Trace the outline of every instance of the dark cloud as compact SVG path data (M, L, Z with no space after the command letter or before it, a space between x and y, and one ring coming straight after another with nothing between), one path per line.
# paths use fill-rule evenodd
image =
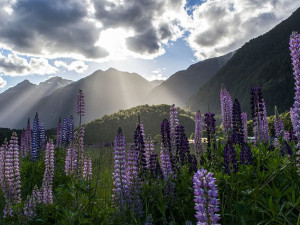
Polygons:
M128 47L131 51L140 53L151 54L158 52L160 48L159 41L156 33L154 30L150 30L146 32L145 33L136 35L133 37L128 38L126 41L126 43Z
M0 29L0 41L6 43L15 50L22 52L27 52L35 54L41 54L45 49L51 53L75 53L83 55L88 58L101 58L107 56L108 53L102 48L94 46L94 44L98 39L100 34L100 30L96 28L94 23L83 20L87 14L86 5L86 1L74 0L54 0L50 1L46 0L20 0L12 7L13 13L8 16L2 10L0 13L1 24Z
M166 23L162 24L161 23L159 30L160 37L162 40L167 39L171 37L172 37L172 32L168 24Z

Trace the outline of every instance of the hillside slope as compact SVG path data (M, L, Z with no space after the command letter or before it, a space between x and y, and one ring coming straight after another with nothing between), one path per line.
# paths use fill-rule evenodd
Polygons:
M85 125L85 144L98 144L113 141L118 127L122 127L127 142L133 142L133 137L138 116L140 116L141 120L144 125L145 131L145 135L151 134L152 138L159 134L160 134L160 126L163 119L165 118L169 119L169 115L170 105L161 104L163 105L156 105L152 106L146 105L139 106L126 110L121 110L115 113L108 115L106 115L99 119L93 121ZM184 126L186 131L186 135L189 137L194 130L194 114L188 111L182 109L178 110L179 119L180 123Z
M192 111L200 110L203 111L209 110L220 114L220 105L219 96L221 85L224 84L233 97L238 97L243 111L250 111L249 91L251 87L261 86L263 89L263 94L267 107L267 111L272 113L275 105L277 105L280 112L287 110L292 106L294 94L294 80L292 72L291 62L289 52L289 36L294 31L300 31L300 8L287 19L265 34L250 41L240 48L222 69L194 95L187 101L185 106Z

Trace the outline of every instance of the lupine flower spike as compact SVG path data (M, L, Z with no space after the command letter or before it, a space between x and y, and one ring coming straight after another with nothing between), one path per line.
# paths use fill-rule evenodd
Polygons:
M82 116L86 115L85 114L85 106L84 95L82 91L83 90L79 90L78 97L77 95L77 100L76 111L79 116L79 126L81 126L82 120Z
M195 127L194 142L194 146L196 154L199 157L203 155L202 142L202 135L203 131L202 124L202 118L200 110L196 113L195 120Z
M219 212L219 205L218 192L216 184L216 180L213 173L208 172L203 168L195 172L193 179L194 195L195 208L196 212L195 216L198 221L197 225L217 225L219 220L221 219L219 214L216 213Z

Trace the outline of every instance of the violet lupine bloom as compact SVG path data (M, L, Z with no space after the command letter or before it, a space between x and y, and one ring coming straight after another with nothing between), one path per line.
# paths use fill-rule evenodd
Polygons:
M31 132L30 121L28 117L28 119L25 135L25 148L27 153L26 155L30 153L31 152L32 142L32 137Z
M295 80L295 94L293 107L291 115L292 119L294 132L296 137L299 145L300 135L300 36L297 32L293 32L290 37L289 47L293 68L293 73Z
M263 101L263 113L262 128L262 141L263 139L264 143L267 143L269 140L269 128L268 124L267 115L266 108L264 100Z
M70 175L74 175L77 171L77 154L76 147L72 146L74 145L69 145L71 146L68 146L67 151L65 162L65 172L67 176Z
M171 200L174 198L175 184L176 183L173 183L172 179L174 179L174 172L172 164L171 159L170 151L163 146L163 142L161 145L160 157L161 159L161 167L162 173L164 180L165 183L167 183L165 186L165 194L168 195Z
M275 105L275 118L274 123L275 135L278 139L279 137L284 135L284 127L283 122L279 114L278 113L277 107Z
M263 127L265 122L264 121L264 100L263 100L261 87L257 87L255 88L251 88L250 93L251 113L253 119L253 123L255 140L255 144L257 144L259 142L264 140L263 134L264 136L264 131Z
M146 169L146 164L145 139L144 135L143 126L139 118L138 119L138 123L136 127L134 135L134 139L135 151L137 152L138 160L138 167L140 171L140 176Z
M213 113L208 112L206 113L205 114L205 118L204 120L206 125L207 135L207 150L209 154L208 153L208 158L210 161L211 157L211 148L214 148L215 150L216 144L215 135L216 121L214 117L216 115Z
M31 157L32 161L34 161L39 160L40 152L40 130L38 114L37 112L33 122L33 126L32 141Z
M52 190L54 174L54 147L53 142L51 139L49 143L47 143L45 157L45 168L42 185L43 199L43 201L42 199L43 204L52 204L53 202L53 195Z
M200 110L196 113L195 120L195 127L194 142L194 146L196 154L199 157L203 155L202 142L202 135L203 131L202 124L202 118Z
M38 202L39 204L42 203L43 197L43 196L40 189L36 186L38 185L35 185L33 191L32 190L32 195L34 198L37 204Z
M176 128L179 124L178 115L177 107L176 109L175 104L173 104L170 108L170 136L172 152L172 155L175 155L176 136Z
M84 161L84 139L85 129L83 126L81 127L80 128L78 139L78 151L77 151L78 153L77 158L79 173L82 174L83 165Z
M85 114L85 104L84 95L82 91L83 90L79 90L78 96L77 97L76 112L79 116L80 120L79 118L79 126L81 126L82 119L82 115L83 117Z
M232 126L232 99L230 94L226 89L224 85L223 85L220 92L220 98L222 115L223 131L225 135L228 135L231 130Z
M24 211L23 209L24 216L28 218L28 219L32 219L36 217L37 216L36 209L36 200L34 196L28 196L26 202L24 204Z
M73 138L74 128L74 120L72 114L69 118L68 125L68 127L69 125L68 130L69 128L68 135L69 133L68 140L69 138L68 143L71 143L74 137Z
M11 206L21 203L21 183L19 167L19 152L18 139L17 135L14 131L11 138L8 148L6 142L4 146L1 151L1 156L5 158L1 167L3 171L4 177L1 177L1 184L4 196L6 203L4 211L3 209L5 219L8 216L12 216L12 210Z
M145 153L146 167L149 171L151 167L151 156L155 155L154 154L154 145L151 139L151 135L148 135L148 137L145 144Z
M139 176L138 157L138 153L136 149L135 145L131 145L131 146L127 154L126 174L127 178L127 182L128 188L126 192L127 202L130 209L132 213L136 215L141 216L143 215L142 202L141 204L140 194L141 180Z
M248 134L247 119L247 113L243 112L242 111L241 115L243 126L244 142L247 143L248 141Z
M219 206L218 192L216 184L216 180L213 176L215 175L211 172L207 173L207 170L202 168L196 172L193 177L194 199L196 212L195 216L198 221L197 225L217 225L217 222L222 218L216 213L220 211Z
M64 118L63 121L63 126L62 130L63 128L62 137L62 142L66 148L69 144L69 122L68 118Z
M88 157L84 159L83 174L83 178L86 180L91 180L92 178L92 161L90 157Z
M6 149L4 145L3 144L0 148L0 187L3 188L5 187L5 182L4 184L5 180L4 179L5 168L4 164L5 166L4 160L5 162L5 157ZM2 189L3 193L4 193L4 191L6 190Z
M252 165L253 163L253 157L251 149L247 144L248 143L243 143L241 147L240 158L240 163L246 165Z
M122 132L122 130L119 126L114 142L114 162L113 183L113 196L112 196L115 206L119 206L123 210L126 206L126 201L128 189L127 183L126 168L126 156L125 141L125 137Z
M57 127L57 134L56 143L56 147L61 148L62 146L62 131L63 133L62 128L61 118L59 118L59 121Z
M242 121L240 104L237 98L235 98L232 111L232 138L231 138L232 143L237 144L243 144L244 142L244 130Z
M190 156L190 153L189 142L185 134L183 126L179 124L176 128L176 134L175 132L176 140L176 162L176 163L178 167L180 162L181 166L185 165L187 163Z
M291 146L287 143L288 142L284 140L284 142L282 146L280 147L280 151L283 157L284 156L287 154L290 158L293 154L293 152Z
M224 154L223 152L224 161L225 173L228 173L226 174L231 175L231 170L233 173L237 173L238 171L238 166L236 156L236 152L234 147L230 141L228 141L224 148Z
M44 123L41 123L40 128L40 143L41 149L45 149L46 147L47 142L46 140L45 127Z

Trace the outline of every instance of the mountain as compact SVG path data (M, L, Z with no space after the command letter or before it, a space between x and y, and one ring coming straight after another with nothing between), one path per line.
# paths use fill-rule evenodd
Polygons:
M21 118L27 117L33 106L42 99L48 95L53 93L54 91L71 83L73 81L63 79L59 77L53 77L39 84L40 85L33 84L26 80L22 82L0 94L0 106L1 104L0 113L1 114L0 121L0 127L5 127L20 128L26 125L24 120L22 124L18 124L18 119Z
M159 104L163 103L168 104L175 104L179 106L183 106L186 101L194 94L215 75L215 73L227 63L229 59L233 56L234 52L233 52L226 55L219 57L208 59L197 63L190 66L185 70L179 71L171 76L165 81L151 91L147 99L147 103L154 104Z
M152 84L141 76L135 73L127 73L111 68L105 71L99 70L88 76L78 81L64 87L56 89L53 93L41 99L34 105L28 113L23 116L18 118L17 127L23 126L26 121L27 116L30 115L32 119L36 112L38 112L40 121L44 122L47 128L56 127L59 119L68 116L73 115L77 126L78 118L75 114L76 110L76 100L79 89L82 89L85 97L86 109L85 115L82 120L84 124L106 114L109 114L115 112L121 109L127 109L131 107L143 104L145 97L152 88Z
M208 109L216 113L220 113L220 105L219 96L221 85L224 84L227 89L231 94L233 98L238 98L241 104L242 111L250 112L250 98L249 93L251 87L262 86L263 94L269 114L273 114L274 107L276 104L280 112L287 110L292 106L294 94L294 81L289 50L289 37L293 31L300 31L300 7L287 19L265 34L253 39L240 48L228 62L225 66L220 69L212 79L208 82L195 94L186 102L186 107L193 111L200 110L205 113Z
M153 88L159 85L163 82L165 81L163 80L154 80L149 82L152 84Z
M138 116L139 116L144 126L146 137L151 133L152 138L157 139L156 135L160 134L160 126L164 118L169 118L170 105L155 105L151 106L147 105L143 105L135 107L125 110L121 110L115 113L108 115L106 115L99 119L93 121L85 125L85 144L101 144L105 142L112 142L119 126L122 128L126 138L126 142L133 142L133 138ZM186 134L188 138L194 130L194 114L188 111L178 108L178 117L179 121L185 128Z

